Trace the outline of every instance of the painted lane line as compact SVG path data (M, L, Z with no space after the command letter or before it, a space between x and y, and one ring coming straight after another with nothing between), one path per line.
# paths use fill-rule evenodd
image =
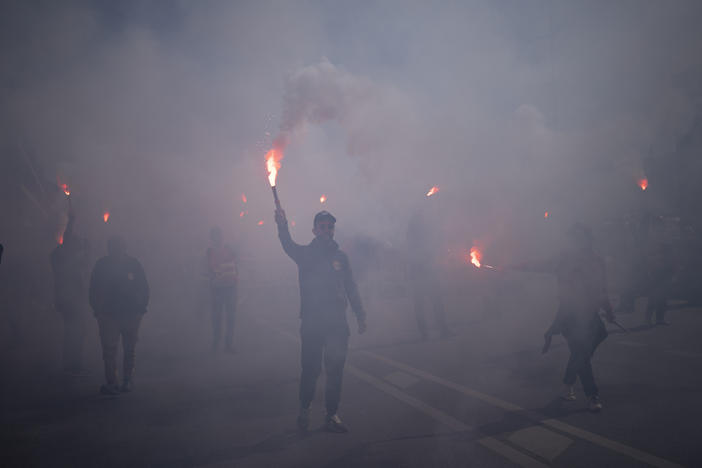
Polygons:
M513 412L519 412L535 422L545 425L588 441L655 467L666 468L682 468L681 465L598 435L555 419L542 420L540 415L511 403L481 392L472 389L386 357L367 351L359 351L359 353L367 356L409 373L452 389L467 396L478 399L494 406Z
M509 460L517 464L526 468L540 468L550 466L528 456L492 437L486 437L479 440L478 442L485 447L498 453Z

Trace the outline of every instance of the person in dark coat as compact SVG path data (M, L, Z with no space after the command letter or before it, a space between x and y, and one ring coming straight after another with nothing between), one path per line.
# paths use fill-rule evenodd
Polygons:
M568 230L568 236L571 246L567 251L552 259L539 262L530 262L514 267L519 270L553 274L557 277L559 305L556 317L545 334L545 339L548 344L554 334L562 334L568 343L570 356L563 379L565 389L562 398L568 401L575 400L574 384L579 377L589 403L590 410L594 412L602 410L602 405L592 369L591 359L596 349L607 336L606 328L598 312L603 309L609 322L613 322L615 318L608 297L604 262L600 256L594 252L591 232L584 224L577 223Z
M140 323L147 310L149 299L149 287L143 268L138 260L126 254L125 241L120 237L113 237L108 240L108 255L97 261L91 275L89 291L89 301L98 322L103 355L106 382L101 388L102 394L115 394L130 391L135 363L135 351ZM118 381L116 357L120 336L122 340L123 352L123 378L121 387L118 387Z
M333 432L348 432L337 414L341 394L343 373L350 333L346 315L349 302L357 320L359 334L366 331L366 317L347 256L333 239L336 218L326 211L318 212L313 221L313 233L315 237L309 245L299 245L292 240L284 211L278 208L275 213L279 238L285 252L298 266L301 303L301 377L299 390L300 412L297 422L299 429L306 430L309 425L310 405L314 397L316 382L320 372L323 359L326 375L326 430Z
M85 335L85 324L88 312L86 296L89 267L89 248L87 240L79 237L73 231L75 216L73 212L69 210L68 223L63 235L63 242L54 248L50 256L54 285L54 306L63 318L63 343L62 364L64 372L72 376L80 376L88 374L83 368L82 361L83 347Z

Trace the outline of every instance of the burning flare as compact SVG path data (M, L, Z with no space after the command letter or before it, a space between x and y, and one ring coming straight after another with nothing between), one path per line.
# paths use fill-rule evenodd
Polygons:
M271 187L275 187L278 169L281 167L280 162L282 158L282 151L273 147L271 150L269 150L265 157L266 162L266 166L268 173L268 177Z
M60 187L63 191L66 196L70 196L70 191L67 184L65 183L61 184L60 183Z
M473 246L470 250L470 262L479 269L481 267L481 263L480 261L482 257L482 253L476 248L478 247Z
M429 197L435 194L439 191L439 187L438 186L434 186L427 192L426 196Z
M325 202L327 199L326 195L322 194L320 198L320 203L325 203Z
M646 190L648 186L648 182L647 178L642 178L638 180L638 186L642 189L640 190L645 191Z
M103 217L104 223L107 223L110 217L110 213L109 211L105 211L103 214Z
M259 226L264 225L264 221L262 220L261 219L258 223Z
M549 212L547 211L545 211L544 216L544 217L546 220L549 216Z
M241 198L243 203L247 203L247 199L245 195L245 194L242 193Z

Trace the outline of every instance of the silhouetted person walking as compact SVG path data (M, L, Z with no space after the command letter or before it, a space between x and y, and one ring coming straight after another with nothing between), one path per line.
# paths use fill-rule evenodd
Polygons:
M554 321L545 334L547 344L544 348L545 352L553 334L563 334L570 348L570 356L563 379L565 386L564 392L561 398L567 401L574 401L576 397L573 386L579 377L585 393L589 400L590 411L598 411L603 408L592 370L591 359L597 347L607 336L607 332L599 314L600 308L606 312L608 321L614 321L614 315L608 298L604 260L594 252L592 244L592 235L588 227L576 222L567 232L571 247L560 255L550 260L538 262L529 262L515 267L522 270L555 274L558 285L559 307Z
M75 218L73 211L69 211L68 218L68 223L63 235L63 242L54 248L50 256L54 285L54 304L57 311L61 314L63 321L63 345L62 364L64 373L74 376L87 375L82 366L82 357L88 305L86 299L89 264L89 250L87 240L81 238L73 233Z
M284 211L279 209L275 213L279 237L284 250L298 265L301 301L301 358L302 370L299 390L300 412L297 421L299 429L305 430L309 427L310 405L314 397L316 382L321 370L323 359L326 376L326 429L331 432L348 432L337 414L341 394L343 371L348 348L349 328L345 312L349 303L357 319L359 333L364 333L366 328L365 314L347 256L333 239L336 218L326 211L318 212L314 219L312 232L316 236L309 245L299 245L292 240Z
M146 312L149 299L149 287L142 267L138 260L127 255L124 240L119 237L112 237L107 242L108 255L97 261L91 275L89 295L90 303L98 322L102 347L106 382L101 388L102 394L115 394L130 391L135 362L135 351L141 319ZM123 354L123 378L121 387L118 387L116 355L120 337L122 338Z
M210 233L211 245L207 251L208 276L210 280L213 338L213 351L217 351L222 334L221 330L223 317L225 321L225 350L233 353L233 333L237 298L236 291L238 276L235 260L235 255L232 249L223 243L220 227L213 227Z

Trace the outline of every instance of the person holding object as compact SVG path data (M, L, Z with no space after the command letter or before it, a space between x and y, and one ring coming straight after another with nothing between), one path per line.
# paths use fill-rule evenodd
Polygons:
M595 382L591 364L591 359L596 349L608 335L604 324L599 315L600 309L605 310L607 321L614 323L615 317L608 298L604 260L594 252L591 231L584 224L576 223L567 231L570 247L565 252L550 260L523 263L512 267L518 270L553 274L557 277L559 305L556 317L544 335L545 341L543 352L547 351L553 335L563 334L571 352L563 380L565 387L562 399L572 401L576 399L574 388L575 381L579 377L585 393L589 400L589 409L594 412L600 411L602 407L598 388Z
M100 389L102 394L113 395L132 390L132 378L135 362L135 351L140 323L147 310L149 299L149 288L143 268L137 259L127 255L125 243L121 237L111 237L107 243L108 255L97 261L91 275L89 290L89 301L98 322L103 355L106 382ZM123 352L123 377L122 386L118 387L116 356L120 337L122 338Z
M349 303L357 319L359 335L366 331L366 316L347 256L333 239L336 218L327 211L321 211L314 217L312 233L316 236L309 245L299 245L292 240L284 210L277 208L274 215L280 241L285 252L298 265L301 302L301 363L302 367L299 391L300 412L296 422L301 431L307 430L310 420L310 408L323 359L326 373L326 414L325 429L331 432L342 433L349 431L337 414L341 394L343 373L350 333L345 311Z

